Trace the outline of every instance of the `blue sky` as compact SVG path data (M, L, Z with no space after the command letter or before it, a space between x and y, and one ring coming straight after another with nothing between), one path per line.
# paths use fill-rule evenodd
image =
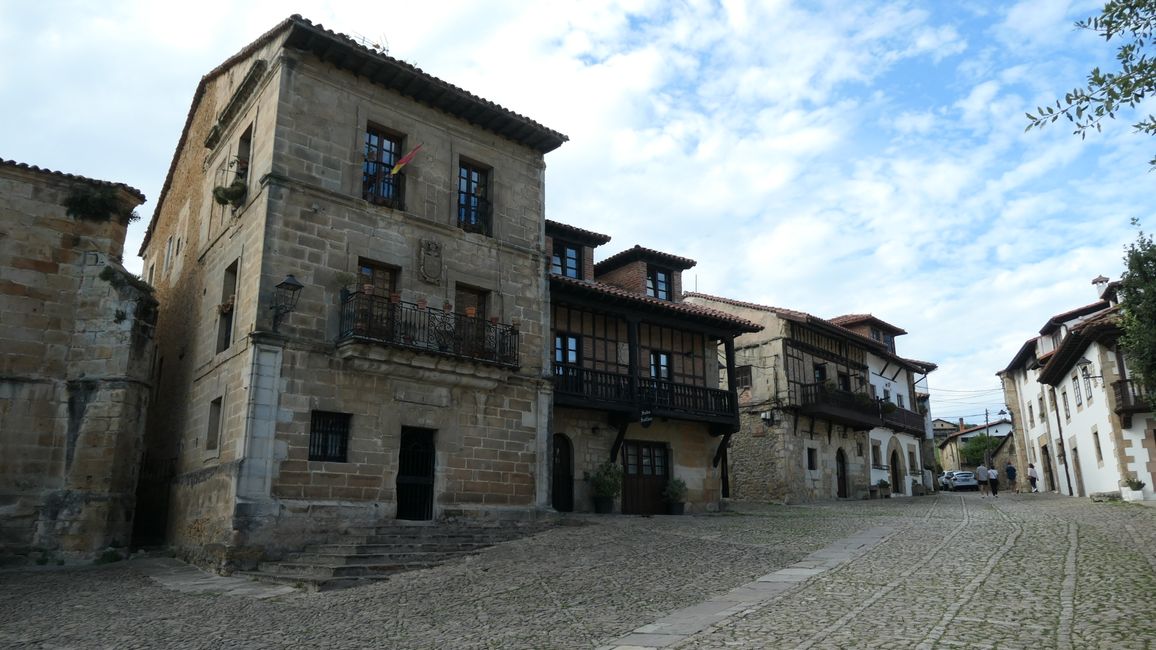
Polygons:
M1119 277L1132 216L1151 224L1154 176L1147 169L1156 141L1130 132L1130 114L1082 142L1066 125L1025 133L1025 113L1080 84L1092 65L1111 66L1115 49L1072 25L1100 8L1096 2L673 2L637 0L550 2L286 2L0 2L0 157L133 185L150 197L141 211L147 223L200 77L291 13L386 45L390 54L568 135L572 141L547 156L547 216L610 235L603 257L638 243L698 260L684 284L703 292L828 316L869 312L910 332L896 342L902 355L940 364L929 379L934 416L978 421L1004 407L995 375L1050 316L1096 300L1092 277ZM136 252L144 224L134 226L126 247Z

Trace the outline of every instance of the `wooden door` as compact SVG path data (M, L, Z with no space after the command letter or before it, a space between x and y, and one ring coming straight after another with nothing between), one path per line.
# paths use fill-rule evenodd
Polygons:
M552 504L555 510L562 512L573 512L573 449L570 441L564 434L554 434L553 439L552 484Z
M624 478L622 508L623 514L664 514L667 510L662 494L669 476L669 458L666 443L641 441L625 441L623 448Z
M836 455L836 462L837 498L848 498L848 486L847 465L846 456L843 450L839 449Z

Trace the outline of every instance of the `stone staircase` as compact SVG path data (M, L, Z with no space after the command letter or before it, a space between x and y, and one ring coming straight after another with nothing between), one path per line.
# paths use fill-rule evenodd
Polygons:
M418 524L398 523L370 528L351 528L329 543L313 545L280 561L262 562L255 571L239 571L235 573L265 582L293 585L312 591L318 591L349 587L385 579L396 573L435 566L454 558L472 554L493 545L535 534L547 528L548 524L542 522L493 525L471 525L422 522Z

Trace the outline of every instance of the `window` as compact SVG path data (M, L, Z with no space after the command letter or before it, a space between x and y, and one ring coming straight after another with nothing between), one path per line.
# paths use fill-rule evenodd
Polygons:
M850 392L851 390L851 383L849 374L839 372L841 373L837 373L837 377L838 387L840 390Z
M581 247L566 242L554 240L551 262L551 272L557 274L573 278L582 278L581 264L582 260L582 251Z
M863 457L864 453L863 446L862 442L856 441L856 453L857 457Z
M481 289L459 284L455 288L455 308L457 313L465 315L469 317L485 318L487 314L487 303L488 291Z
M491 235L491 204L488 198L489 194L490 170L462 161L459 167L458 212L458 227L468 232L480 233L486 235Z
M1083 379L1088 403L1091 404L1093 400L1093 394L1091 382L1090 375L1086 367L1082 371Z
M172 261L171 259L173 255L173 246L174 242L172 237L169 237L166 242L164 257L162 261L162 272L167 272Z
M752 387L752 367L749 365L745 365L741 366L735 366L734 385L737 391L738 390Z
M1046 409L1043 395L1038 398L1038 410L1041 424L1044 424L1046 419Z
M671 271L648 266L647 270L646 291L646 295L662 300L671 300Z
M881 330L875 327L870 327L870 336L873 340L882 342L883 338Z
M239 264L239 259L235 261L227 267L222 278L221 301L217 308L218 314L218 334L215 352L219 353L228 349L232 341L234 317L236 309L236 293Z
M1071 416L1067 392L1062 390L1061 396L1065 415L1065 419L1070 420Z
M1096 457L1097 462L1101 464L1103 463L1103 458L1098 431L1093 431L1092 434L1094 446Z
M149 265L147 276L147 281L150 285L153 284L154 280L155 267L155 263Z
M670 353L661 351L650 351L650 375L652 379L664 381L669 381L671 376L670 371Z
M1033 405L1029 403L1027 406L1029 425L1034 427L1035 423Z
M806 456L807 462L807 469L813 471L818 469L817 454L817 449L808 447Z
M218 397L210 403L206 436L205 448L207 451L216 450L219 445L221 422L223 403L223 397Z
M576 366L580 365L581 354L580 339L578 336L570 334L556 334L554 346L554 361L556 365L567 365Z
M399 171L396 175L393 170L401 156L401 137L387 132L379 127L368 125L365 137L362 197L369 202L398 209L403 209L404 174Z
M883 399L886 401L891 401L891 391L889 387L885 387L883 391Z
M883 467L881 460L881 448L880 443L876 441L872 441L871 451L872 463L873 467L879 468Z
M901 408L905 408L904 394L900 394L896 393L896 402L897 406Z
M890 352L895 353L895 346L894 335L890 334L884 334L883 341Z
M397 269L368 260L359 259L358 266L358 285L357 289L367 294L386 297L395 292L397 284Z
M312 411L309 444L309 461L347 462L347 451L350 428L351 415L347 413L342 413L319 411Z
M908 474L914 474L917 468L916 463L916 456L914 450L908 450Z
M1082 394L1079 379L1076 373L1072 373L1071 379L1076 406L1081 406L1083 402Z
M813 365L814 378L816 383L822 383L826 381L827 377L827 369L825 364L817 363Z

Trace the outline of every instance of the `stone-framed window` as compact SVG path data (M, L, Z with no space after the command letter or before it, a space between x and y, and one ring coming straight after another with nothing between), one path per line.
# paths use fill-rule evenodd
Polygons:
M217 306L218 316L218 327L215 353L221 353L228 349L232 343L234 326L234 315L236 311L236 299L239 269L239 259L232 262L225 270L222 276L222 280L219 305Z
M492 237L492 206L490 198L491 169L463 159L459 163L458 188L458 205L457 226L463 230Z
M371 203L397 209L404 209L404 174L400 170L394 173L394 168L402 157L402 136L370 122L367 126L364 139L364 154L362 188L362 198Z
M1076 407L1082 406L1083 402L1083 398L1079 379L1077 373L1073 373L1071 376L1071 380Z
M648 265L647 269L646 288L646 295L652 297L662 300L672 300L672 274L670 270L656 267Z
M338 462L347 462L347 454L351 420L351 414L347 413L320 411L312 411L309 444L309 461Z
M739 390L751 388L753 384L752 377L752 366L749 365L735 366L734 385L737 391Z
M210 402L206 432L205 451L213 451L218 449L219 445L221 429L223 408L223 396L215 399Z
M818 470L817 449L813 447L806 447L806 455L807 469L810 471L814 471Z
M388 297L397 290L399 272L397 268L359 257L358 264L357 290L374 296Z
M1062 390L1061 395L1065 418L1066 420L1070 421L1071 417L1069 402L1067 392Z

